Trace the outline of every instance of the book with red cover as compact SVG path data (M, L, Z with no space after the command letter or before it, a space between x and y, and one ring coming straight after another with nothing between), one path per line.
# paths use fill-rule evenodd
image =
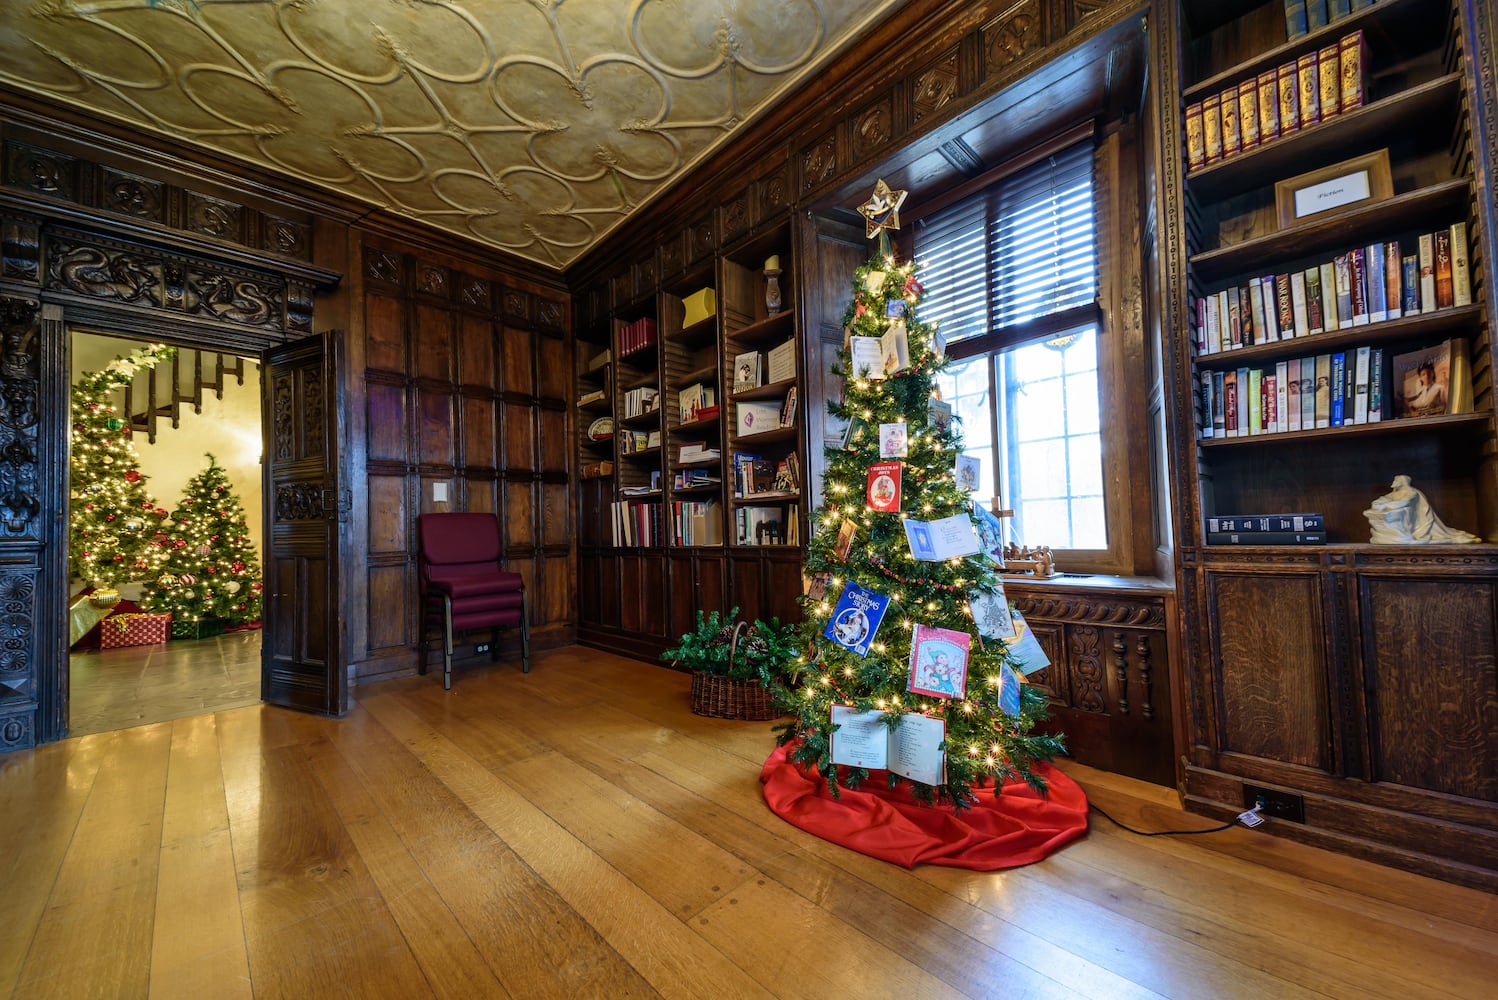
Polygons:
M902 463L897 461L875 463L870 466L867 475L867 498L871 509L880 512L896 512L900 511L902 488Z

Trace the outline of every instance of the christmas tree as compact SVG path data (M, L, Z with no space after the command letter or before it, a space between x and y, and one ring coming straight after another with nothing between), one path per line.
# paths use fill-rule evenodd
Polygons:
M869 768L833 762L832 728L862 726L864 739L910 727L901 737L927 736L927 765L889 769L891 786L908 779L919 800L969 805L983 785L1019 779L1042 791L1046 783L1032 766L1065 750L1060 737L1032 731L1046 713L1047 696L1025 683L1003 637L979 632L973 610L1001 597L993 517L976 508L954 469L962 444L949 408L933 399L934 377L946 361L936 330L919 321L917 312L923 292L914 263L898 263L889 248L887 229L897 227L902 192L891 192L882 181L868 206L869 236L880 235L881 250L853 275L853 297L844 315L845 345L834 373L844 380L844 399L829 402L829 411L848 425L844 448L827 447L821 506L812 515L817 531L808 546L802 636L809 651L798 689L780 692L795 719L783 728L778 742L792 745L790 759L825 776L835 796L839 783L854 789L868 777Z
M158 507L145 487L147 478L138 470L139 459L132 443L130 428L112 401L117 392L132 381L137 373L175 356L175 348L153 344L111 361L102 371L85 373L72 388L71 411L69 563L72 576L101 591L112 590L115 584L152 576L165 559L164 539L157 530L167 511Z
M221 619L233 625L256 621L261 618L262 590L258 557L248 532L243 506L213 454L207 454L208 466L189 481L183 497L168 524L167 563L146 600L152 611L171 611L175 623L192 624L208 619Z

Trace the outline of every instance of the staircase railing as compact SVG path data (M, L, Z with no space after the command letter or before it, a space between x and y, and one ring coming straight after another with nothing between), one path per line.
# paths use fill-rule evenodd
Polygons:
M206 390L212 390L220 401L231 374L242 387L245 376L245 359L234 355L184 348L179 350L170 365L159 365L146 371L124 389L124 410L132 432L145 432L150 443L155 443L159 420L169 420L172 428L179 428L182 406L191 403L194 413L201 413ZM205 373L205 357L208 363Z

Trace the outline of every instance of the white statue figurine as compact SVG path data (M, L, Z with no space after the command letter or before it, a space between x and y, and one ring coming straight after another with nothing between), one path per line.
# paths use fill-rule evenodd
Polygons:
M1444 543L1470 543L1479 541L1478 536L1447 526L1436 516L1424 494L1412 486L1410 476L1401 474L1393 478L1391 491L1373 501L1369 509L1363 512L1371 527L1371 542L1378 544Z

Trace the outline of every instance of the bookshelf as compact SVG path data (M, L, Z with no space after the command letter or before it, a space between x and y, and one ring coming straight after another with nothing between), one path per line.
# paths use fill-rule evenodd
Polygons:
M1161 148L1172 243L1166 276L1176 410L1171 430L1179 495L1178 582L1186 615L1184 796L1192 809L1226 819L1242 810L1253 786L1280 788L1305 798L1305 822L1276 825L1275 832L1461 882L1498 864L1498 785L1491 777L1498 739L1476 705L1496 693L1490 657L1498 648L1491 622L1498 563L1498 445L1494 430L1491 220L1480 204L1491 178L1472 137L1489 111L1464 33L1473 23L1464 4L1381 0L1291 38L1283 0L1182 0L1162 8L1160 117L1167 137ZM1209 163L1192 150L1194 107L1245 82L1333 46L1361 31L1361 105ZM1307 358L1355 356L1361 347L1369 353L1367 403L1378 371L1385 386L1383 420L1321 423L1319 406L1299 410L1300 424L1226 436L1209 406L1219 378L1259 371L1259 384ZM1407 286L1403 257L1416 257L1416 308L1402 298L1395 316L1385 287L1383 314L1349 326L1341 303L1316 326L1310 289L1338 275L1338 260L1398 242L1400 293ZM1481 543L1373 545L1365 512L1399 474L1410 475L1445 524L1479 535ZM1387 150L1390 193L1297 219L1275 189ZM1398 359L1444 346L1471 392L1457 412L1400 417L1393 380ZM1308 544L1207 543L1209 518L1298 513L1324 514L1326 541ZM1454 291L1431 302L1418 287L1422 237L1442 233L1467 254L1470 302ZM1269 338L1259 322L1251 344L1222 337L1234 289L1252 317L1254 281L1277 327L1281 275L1300 274L1302 304L1291 281L1290 325L1301 335ZM1216 336L1202 317L1215 300L1220 307ZM1266 391L1259 396L1260 418L1272 408ZM1365 279L1366 307L1376 295Z

